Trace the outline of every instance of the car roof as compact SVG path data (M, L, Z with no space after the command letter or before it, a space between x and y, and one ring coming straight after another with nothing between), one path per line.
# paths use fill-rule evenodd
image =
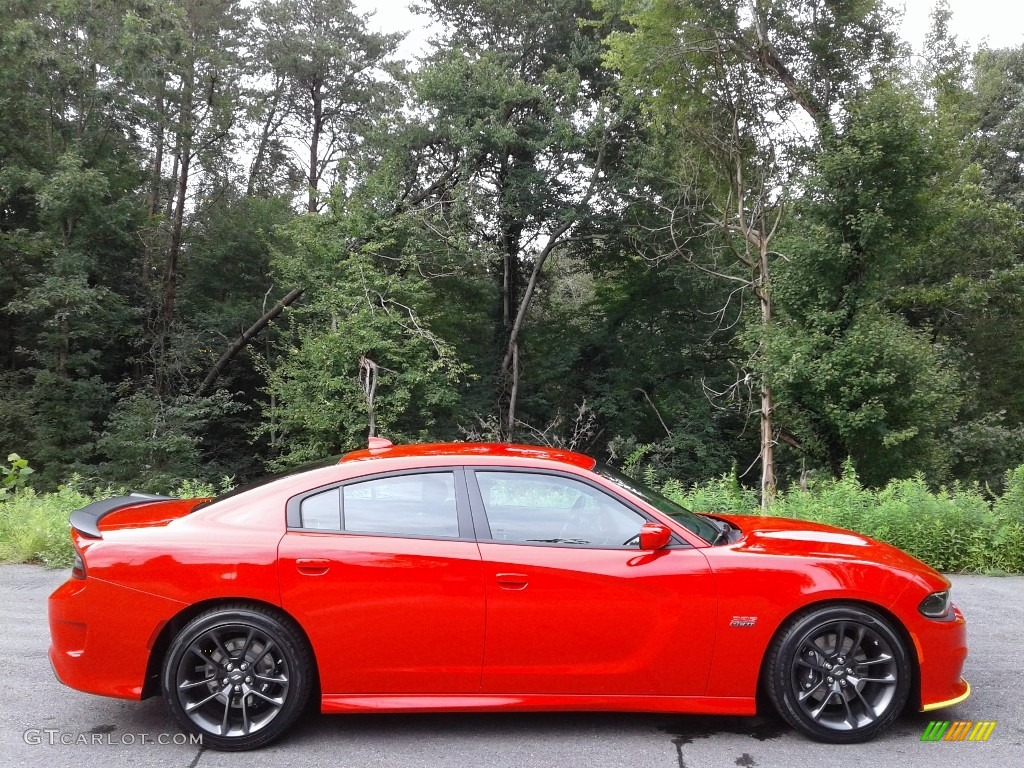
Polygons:
M561 463L588 470L596 465L596 459L577 452L561 449L509 443L439 443L395 445L384 439L372 438L369 448L350 452L340 458L339 463L385 459L436 457L449 457L467 460L478 458L496 458L529 459Z

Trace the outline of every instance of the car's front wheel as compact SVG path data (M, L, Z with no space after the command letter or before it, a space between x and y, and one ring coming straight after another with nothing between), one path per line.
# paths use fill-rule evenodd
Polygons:
M284 733L304 709L311 689L313 669L311 654L303 637L291 621L270 609L259 606L233 605L212 609L194 618L174 637L165 658L162 673L163 693L176 719L190 732L202 735L204 745L218 749L236 751L264 746Z
M865 607L849 605L816 608L797 615L781 630L769 649L766 682L769 696L782 717L793 726L815 740L836 743L854 743L869 740L886 728L897 718L907 702L911 686L911 668L905 643L889 622L879 614Z

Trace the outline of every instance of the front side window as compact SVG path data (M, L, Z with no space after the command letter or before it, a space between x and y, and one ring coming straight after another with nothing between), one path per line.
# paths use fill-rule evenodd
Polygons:
M542 544L561 544L606 547L637 546L639 530L647 519L606 493L578 480L555 475L478 470L475 474L493 540L500 541Z
M454 475L448 471L399 475L354 482L307 497L301 501L300 512L302 528L372 534L456 538L459 534Z

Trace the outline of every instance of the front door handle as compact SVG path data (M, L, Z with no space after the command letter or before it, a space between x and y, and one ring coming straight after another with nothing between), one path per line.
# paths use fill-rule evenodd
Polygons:
M326 574L330 567L330 561L326 559L300 558L296 560L296 566L298 571L305 575L317 576Z
M499 586L504 589L513 590L522 590L527 587L529 580L527 574L513 573L499 573L495 575Z

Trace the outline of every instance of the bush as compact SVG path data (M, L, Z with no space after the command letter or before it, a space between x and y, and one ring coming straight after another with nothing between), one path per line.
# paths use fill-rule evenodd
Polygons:
M675 478L670 480L661 488L664 495L688 508L698 512L710 512L715 511L725 514L759 514L759 502L756 492L742 486L734 474L723 476L692 488L687 492Z
M70 567L74 553L69 530L69 517L71 512L97 500L125 494L125 488L108 487L91 494L81 491L79 478L74 477L67 485L61 486L57 492L38 494L31 488L20 488L0 500L0 562L13 563L36 563L55 568ZM223 478L218 488L203 481L182 481L171 495L178 498L203 498L231 489L232 478Z
M1007 473L1004 495L993 500L977 485L957 485L934 492L928 488L922 477L892 481L879 491L862 487L851 465L846 466L842 478L818 480L806 490L794 489L778 495L768 514L816 522L849 529L898 547L943 572L1024 573L1024 465ZM728 476L686 489L676 480L663 485L664 494L695 511L755 515L760 513L755 492L742 488L736 479Z
M57 492L38 495L31 489L22 489L0 502L0 562L37 563L56 568L70 566L73 558L73 549L69 533L68 519L71 511L86 505L97 498L84 495L71 484L60 488Z
M979 485L957 485L931 492L921 477L893 481L880 491L862 487L851 465L847 465L842 478L817 480L807 490L793 489L778 495L768 514L840 526L897 546L943 572L1024 573L1024 465L1007 473L1004 494L992 499ZM71 511L99 499L125 493L124 489L109 487L88 495L80 489L79 479L75 477L55 493L38 494L30 488L10 486L6 497L0 497L0 562L32 562L54 567L69 567L73 554L67 523ZM674 478L663 485L662 493L695 511L756 515L760 513L756 492L742 486L732 474L687 489ZM173 495L179 498L199 498L230 490L232 478L223 478L218 487L199 481L180 482Z

